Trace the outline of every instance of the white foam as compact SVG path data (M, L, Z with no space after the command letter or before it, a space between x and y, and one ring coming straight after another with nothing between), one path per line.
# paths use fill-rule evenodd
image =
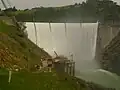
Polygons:
M36 23L37 30L37 34L38 42L37 42L39 47L44 48L48 53L52 55L54 54L53 52L54 50L60 55L70 56L70 53L73 54L73 58L76 63L76 65L75 65L77 70L83 70L92 68L97 67L96 63L97 62L93 61L95 55L96 41L97 35L97 31L98 23L66 23L66 30L65 28L65 24L63 23L50 23L52 24L46 23ZM26 23L28 34L29 39L35 43L35 33L34 26L32 22L26 22Z

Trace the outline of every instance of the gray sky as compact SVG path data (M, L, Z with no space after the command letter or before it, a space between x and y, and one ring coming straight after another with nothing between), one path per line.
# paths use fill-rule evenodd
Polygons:
M44 7L48 6L46 7L53 6L59 6L73 4L77 2L81 2L86 0L8 0L10 2L12 6L17 6L15 7L23 9L27 8L31 8L37 6L46 6ZM117 3L120 4L120 0L113 0L115 1L119 2ZM0 7L2 7L2 5L0 2ZM6 0L4 0L4 1L8 1Z

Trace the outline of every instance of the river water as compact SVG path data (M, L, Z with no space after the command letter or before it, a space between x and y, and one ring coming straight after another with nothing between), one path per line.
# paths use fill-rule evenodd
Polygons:
M106 87L111 87L120 88L118 84L119 81L120 83L120 79L118 76L109 72L99 69L99 67L94 59L95 56L96 44L97 33L98 23L35 23L37 34L37 45L41 48L45 48L43 49L49 53L49 54L53 56L54 55L53 51L55 51L59 54L57 55L63 55L69 57L67 58L71 58L70 55L73 54L73 59L75 62L76 63L75 68L77 72L75 77L79 77L89 81L93 81L94 82L102 85ZM35 30L34 23L32 22L26 22L27 29L26 29L28 33L28 37L32 42L36 43ZM116 82L116 84L113 83ZM109 78L106 78L107 77Z

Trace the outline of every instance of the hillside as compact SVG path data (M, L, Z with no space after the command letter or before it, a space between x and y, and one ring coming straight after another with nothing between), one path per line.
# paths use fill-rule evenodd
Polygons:
M73 4L75 5L71 5L59 7L44 7L40 6L32 8L33 9L17 10L15 7L4 10L9 16L16 16L17 20L20 21L29 22L33 21L33 17L36 22L73 22L97 22L99 20L101 22L120 21L120 6L115 2L111 0L86 0L86 2L78 3Z
M17 65L21 68L31 69L34 66L32 65L38 64L40 63L41 57L47 58L45 57L50 57L48 53L44 51L31 42L25 35L22 30L18 30L14 25L6 24L5 22L1 21L0 22L0 67L14 68L13 67L13 65Z
M3 74L0 74L0 81L2 78L2 82L0 82L0 89L3 90L7 90L9 87L9 90L17 90L15 89L20 90L76 90L77 87L75 85L75 81L72 82L70 79L65 81L64 79L62 82L62 78L60 82L60 80L57 76L55 72L51 73L47 72L48 73L31 73L25 72L13 73L12 78L12 80L10 84L8 83L7 82L8 72L3 72Z

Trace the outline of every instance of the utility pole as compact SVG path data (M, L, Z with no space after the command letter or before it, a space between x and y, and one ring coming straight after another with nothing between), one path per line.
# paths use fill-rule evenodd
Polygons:
M75 76L75 62L73 62L73 76Z
M21 26L19 24L16 19L15 16L12 16L11 18L16 27L17 25L18 29L21 29ZM5 4L4 0L1 0L1 1L5 9L8 9L7 5ZM6 16L10 17L7 14L6 12L4 12ZM7 2L10 2L7 0ZM10 4L10 3L9 3ZM11 5L10 5L11 6Z
M2 3L5 9L7 9L7 5L5 4L4 0L1 0Z

